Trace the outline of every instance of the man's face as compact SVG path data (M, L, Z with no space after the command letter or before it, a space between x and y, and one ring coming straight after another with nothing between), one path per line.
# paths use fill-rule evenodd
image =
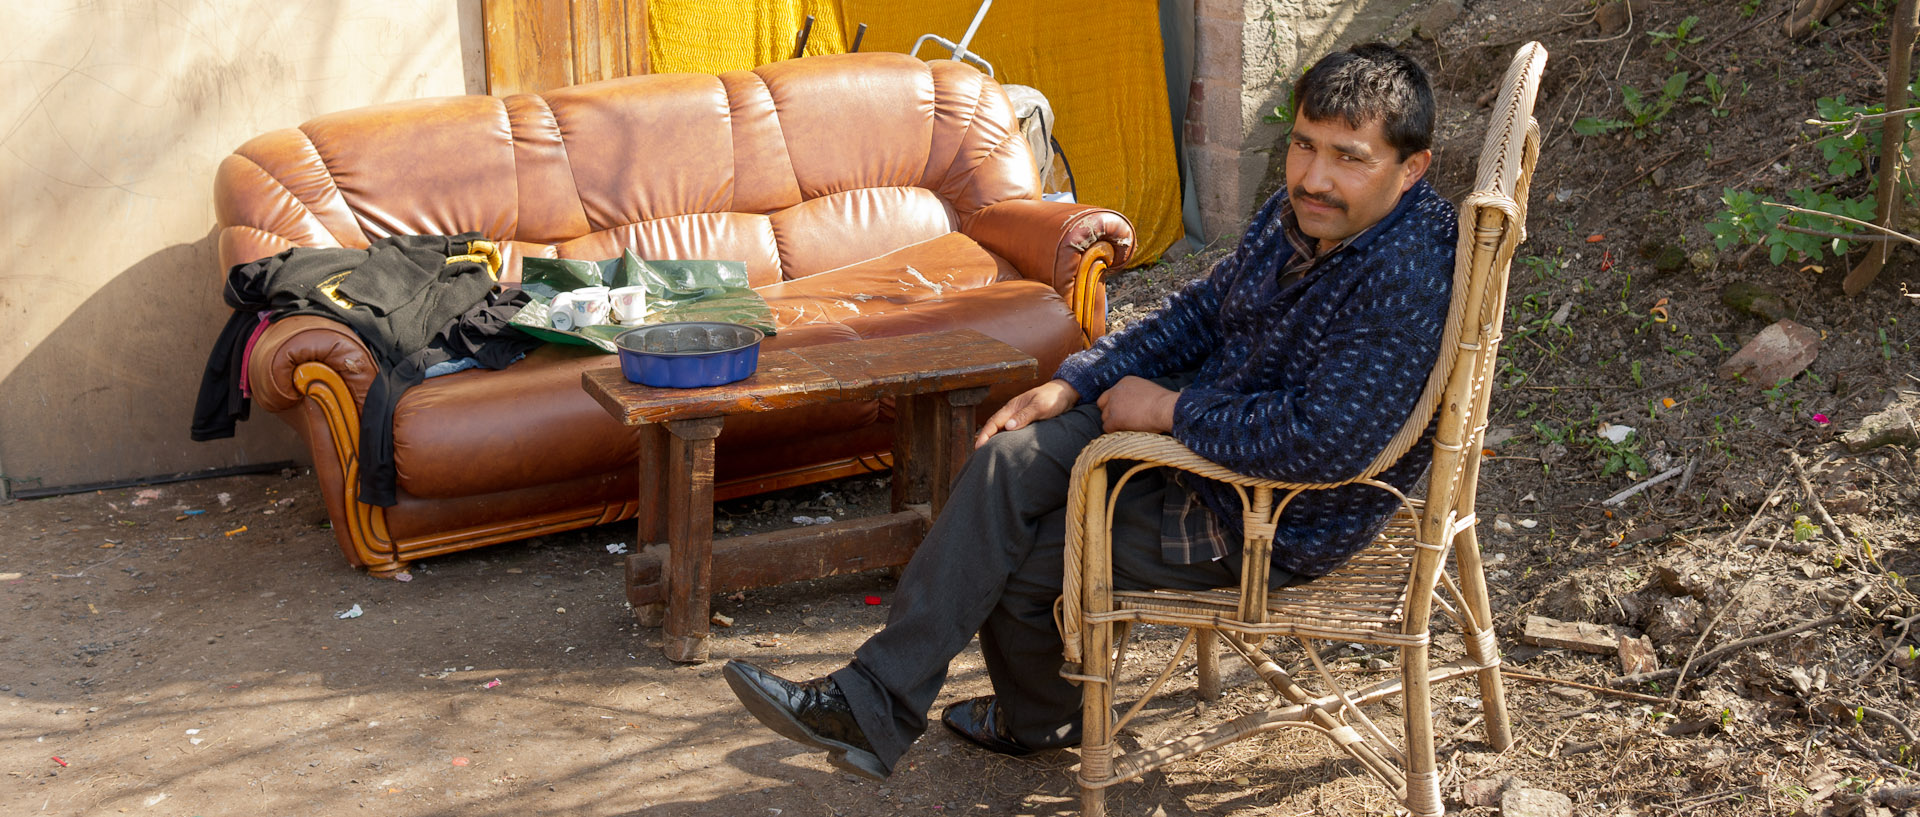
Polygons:
M1370 227L1391 212L1401 195L1421 179L1431 160L1431 151L1421 151L1401 161L1396 150L1388 143L1382 121L1373 121L1356 130L1339 117L1322 120L1310 119L1296 116L1286 160L1286 179L1294 212L1304 234L1318 240L1322 251Z

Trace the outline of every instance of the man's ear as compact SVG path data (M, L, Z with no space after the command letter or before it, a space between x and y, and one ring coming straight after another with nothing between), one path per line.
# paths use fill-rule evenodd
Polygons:
M1426 149L1418 152L1408 157L1403 164L1406 168L1407 174L1403 182L1402 194L1409 190L1423 178L1432 161L1432 149Z

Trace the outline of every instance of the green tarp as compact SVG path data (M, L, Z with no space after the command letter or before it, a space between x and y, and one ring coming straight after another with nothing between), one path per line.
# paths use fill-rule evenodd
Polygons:
M770 307L748 285L744 262L707 260L663 261L642 260L629 250L620 257L596 262L574 259L523 258L521 287L532 299L510 322L525 332L552 342L594 346L610 353L617 351L612 338L632 327L609 324L562 331L552 328L549 318L550 303L557 294L584 287L601 286L611 287L642 286L647 291L647 310L644 325L685 321L720 321L751 326L771 336L775 334Z

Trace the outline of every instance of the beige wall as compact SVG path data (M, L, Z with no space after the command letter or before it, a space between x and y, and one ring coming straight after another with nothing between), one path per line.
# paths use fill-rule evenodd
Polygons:
M266 130L292 126L325 112L396 99L466 93L481 83L478 0L321 0L283 3L252 0L48 2L0 1L0 89L0 238L0 472L16 489L80 484L305 457L283 423L259 413L232 440L194 444L187 436L195 394L210 345L230 312L219 299L225 272L216 268L210 188L216 164L243 141Z

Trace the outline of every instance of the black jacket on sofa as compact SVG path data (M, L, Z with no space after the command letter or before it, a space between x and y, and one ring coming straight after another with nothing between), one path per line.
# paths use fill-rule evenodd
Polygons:
M296 248L230 269L224 299L236 310L213 347L197 400L191 437L199 441L232 437L237 422L248 417L248 402L241 392L241 374L247 343L263 311L273 318L305 314L332 318L350 326L374 354L379 370L367 394L361 417L360 499L373 505L391 506L396 500L396 474L393 462L392 418L402 393L421 382L428 366L469 356L487 368L501 369L541 342L509 328L509 320L529 299L520 289L494 290L498 258L476 232L453 236L396 236L376 241L366 249Z

